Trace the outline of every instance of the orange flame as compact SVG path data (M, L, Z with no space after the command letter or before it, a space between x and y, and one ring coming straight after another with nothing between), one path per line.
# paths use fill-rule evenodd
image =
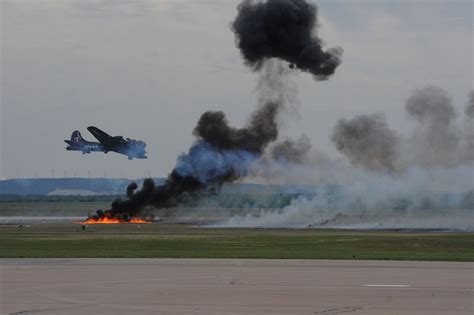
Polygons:
M136 217L129 220L122 220L118 218L109 218L105 216L97 219L90 217L85 220L86 221L80 222L78 223L83 224L122 224L126 223L139 224L145 224L152 223L151 221L145 220L146 219Z

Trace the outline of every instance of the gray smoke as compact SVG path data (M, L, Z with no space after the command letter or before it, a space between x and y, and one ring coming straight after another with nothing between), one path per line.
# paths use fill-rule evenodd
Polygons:
M368 170L394 172L396 169L396 162L398 151L398 139L396 133L388 127L383 116L376 115L360 115L350 120L341 119L337 123L332 134L331 139L336 146L337 150L346 156L352 164L360 166Z
M469 92L468 101L465 108L465 115L470 119L474 118L474 91Z
M278 103L281 109L289 110L290 109L296 109L296 107L299 103L297 96L298 92L295 83L290 78L290 72L288 68L284 66L282 61L277 59L269 59L263 64L259 74L256 89L258 96L259 104L263 104L269 102Z
M474 161L474 91L471 91L468 96L468 101L466 105L464 113L466 117L464 124L465 123L463 130L464 134L462 145L463 149L462 155L465 160L469 160Z
M306 135L302 135L299 139L295 140L287 139L276 144L270 149L271 156L273 160L282 160L288 162L299 164L303 164L305 162L307 155L311 149L312 146L310 140Z
M355 174L352 182L347 182L336 185L322 185L308 187L301 187L299 193L290 200L288 205L278 209L272 207L255 209L246 208L246 212L239 215L235 215L216 225L228 227L251 227L336 228L369 229L406 228L473 230L472 219L472 211L474 204L474 190L457 193L438 192L431 185L434 177L438 181L462 183L464 190L468 180L473 181L466 172L468 167L460 167L450 170L448 174L442 174L447 171L423 172L408 172L398 176L367 172ZM290 192L294 192L294 187L288 186L282 186L288 190L287 197ZM300 191L304 188L308 191Z
M463 135L461 130L455 123L456 113L451 99L446 91L436 86L427 86L427 87L417 90L407 99L405 108L409 117L416 120L418 124L415 129L413 134L406 140L403 159L405 164L412 165L417 165L429 168L454 166L467 157L463 154L462 141Z
M451 99L447 92L439 87L433 86L427 86L414 92L406 101L405 107L408 117L415 121L416 125L412 133L396 132L389 128L381 115L361 115L349 120L339 120L334 129L331 138L338 151L348 158L353 166L362 166L365 170L399 172L415 166L430 169L442 167L452 167L474 160L474 136L469 121L474 113L474 97L471 91L465 112L468 119L467 126L463 128L456 122L456 111Z
M408 98L406 102L406 110L409 116L418 120L421 124L425 124L434 127L439 127L449 125L455 117L455 111L451 99L446 91L436 86L428 86L415 91L413 95Z

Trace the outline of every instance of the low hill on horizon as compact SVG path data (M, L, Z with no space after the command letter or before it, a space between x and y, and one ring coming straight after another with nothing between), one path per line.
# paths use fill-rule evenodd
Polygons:
M115 178L26 178L22 179L14 179L0 180L0 194L5 195L93 195L114 195L123 194L127 186L132 182L137 182L140 186L144 179L138 179L134 180L122 178L123 179ZM154 178L155 182L159 184L163 182L164 178Z

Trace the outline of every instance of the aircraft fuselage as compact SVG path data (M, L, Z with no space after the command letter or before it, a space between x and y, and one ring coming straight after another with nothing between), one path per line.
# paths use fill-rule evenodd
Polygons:
M87 128L91 134L100 142L91 142L83 139L79 131L74 131L71 136L71 140L64 140L68 145L65 149L73 151L80 151L84 153L98 152L102 152L106 153L110 151L125 155L131 160L134 158L143 159L147 158L145 149L146 145L143 141L141 141L120 137L122 136L111 136L98 128L93 126Z

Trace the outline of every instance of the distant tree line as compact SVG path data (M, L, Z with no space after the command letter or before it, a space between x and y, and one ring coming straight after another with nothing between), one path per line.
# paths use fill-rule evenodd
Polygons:
M117 197L123 197L120 195L92 195L88 196L68 195L56 195L52 196L42 195L21 195L7 194L5 195L0 195L0 202L110 202L114 201Z

